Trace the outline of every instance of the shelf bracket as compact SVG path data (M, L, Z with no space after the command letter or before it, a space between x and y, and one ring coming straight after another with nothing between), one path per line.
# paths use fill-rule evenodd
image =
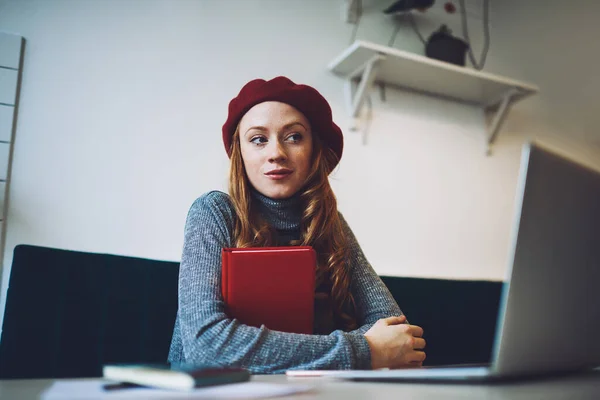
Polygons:
M347 107L350 111L351 117L356 118L368 92L372 86L378 71L380 62L385 60L385 56L379 55L375 55L359 68L348 75L345 87ZM353 81L359 76L361 76L360 81L355 91Z
M513 88L505 93L502 97L499 103L497 103L497 109L490 124L486 144L486 155L491 155L491 146L495 141L502 125L512 105L514 96L520 92L515 88Z

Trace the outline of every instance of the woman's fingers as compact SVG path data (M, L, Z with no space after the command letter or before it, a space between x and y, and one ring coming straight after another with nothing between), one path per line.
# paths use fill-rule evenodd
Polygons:
M410 333L415 337L422 337L423 335L423 330L421 327L414 325L410 325Z
M381 320L379 321L383 321L386 325L395 325L404 323L406 321L406 317L403 315L401 316L397 316L389 317Z
M395 369L414 368L418 367L422 367L423 363L426 358L425 352L421 351L413 351L409 354L407 354L403 361L393 367Z
M421 351L415 351L411 353L409 362L413 363L418 362L416 363L421 363L426 359L426 355L425 352Z
M413 348L417 350L420 349L424 349L426 345L426 343L425 339L415 337L414 340Z

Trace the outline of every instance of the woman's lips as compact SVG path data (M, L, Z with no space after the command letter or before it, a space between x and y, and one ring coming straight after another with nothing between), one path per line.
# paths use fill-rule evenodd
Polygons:
M278 169L280 170L276 170L270 171L264 174L270 179L277 180L279 180L284 179L289 176L293 172L292 170L284 169Z

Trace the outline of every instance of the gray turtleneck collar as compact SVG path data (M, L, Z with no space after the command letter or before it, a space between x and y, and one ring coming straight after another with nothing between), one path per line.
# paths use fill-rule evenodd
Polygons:
M299 194L286 199L274 199L267 197L255 190L252 190L251 195L252 199L257 206L257 210L266 221L278 232L280 244L284 245L291 240L297 240L300 236L300 227L302 215L302 201Z

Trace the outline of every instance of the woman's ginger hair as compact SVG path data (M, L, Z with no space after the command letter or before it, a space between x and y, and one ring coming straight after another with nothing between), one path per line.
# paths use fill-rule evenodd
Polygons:
M317 255L316 287L325 282L331 284L331 298L333 306L333 315L336 328L341 328L347 331L357 329L355 302L350 290L350 277L346 261L347 257L347 244L337 209L337 201L329 183L328 177L339 158L330 148L323 146L318 135L313 133L312 166L305 183L300 192L303 208L301 227L300 245L313 247ZM229 179L229 191L237 216L234 230L235 244L238 248L270 246L276 245L274 231L260 216L255 210L251 198L251 186L242 159L238 126L232 138L231 161Z

